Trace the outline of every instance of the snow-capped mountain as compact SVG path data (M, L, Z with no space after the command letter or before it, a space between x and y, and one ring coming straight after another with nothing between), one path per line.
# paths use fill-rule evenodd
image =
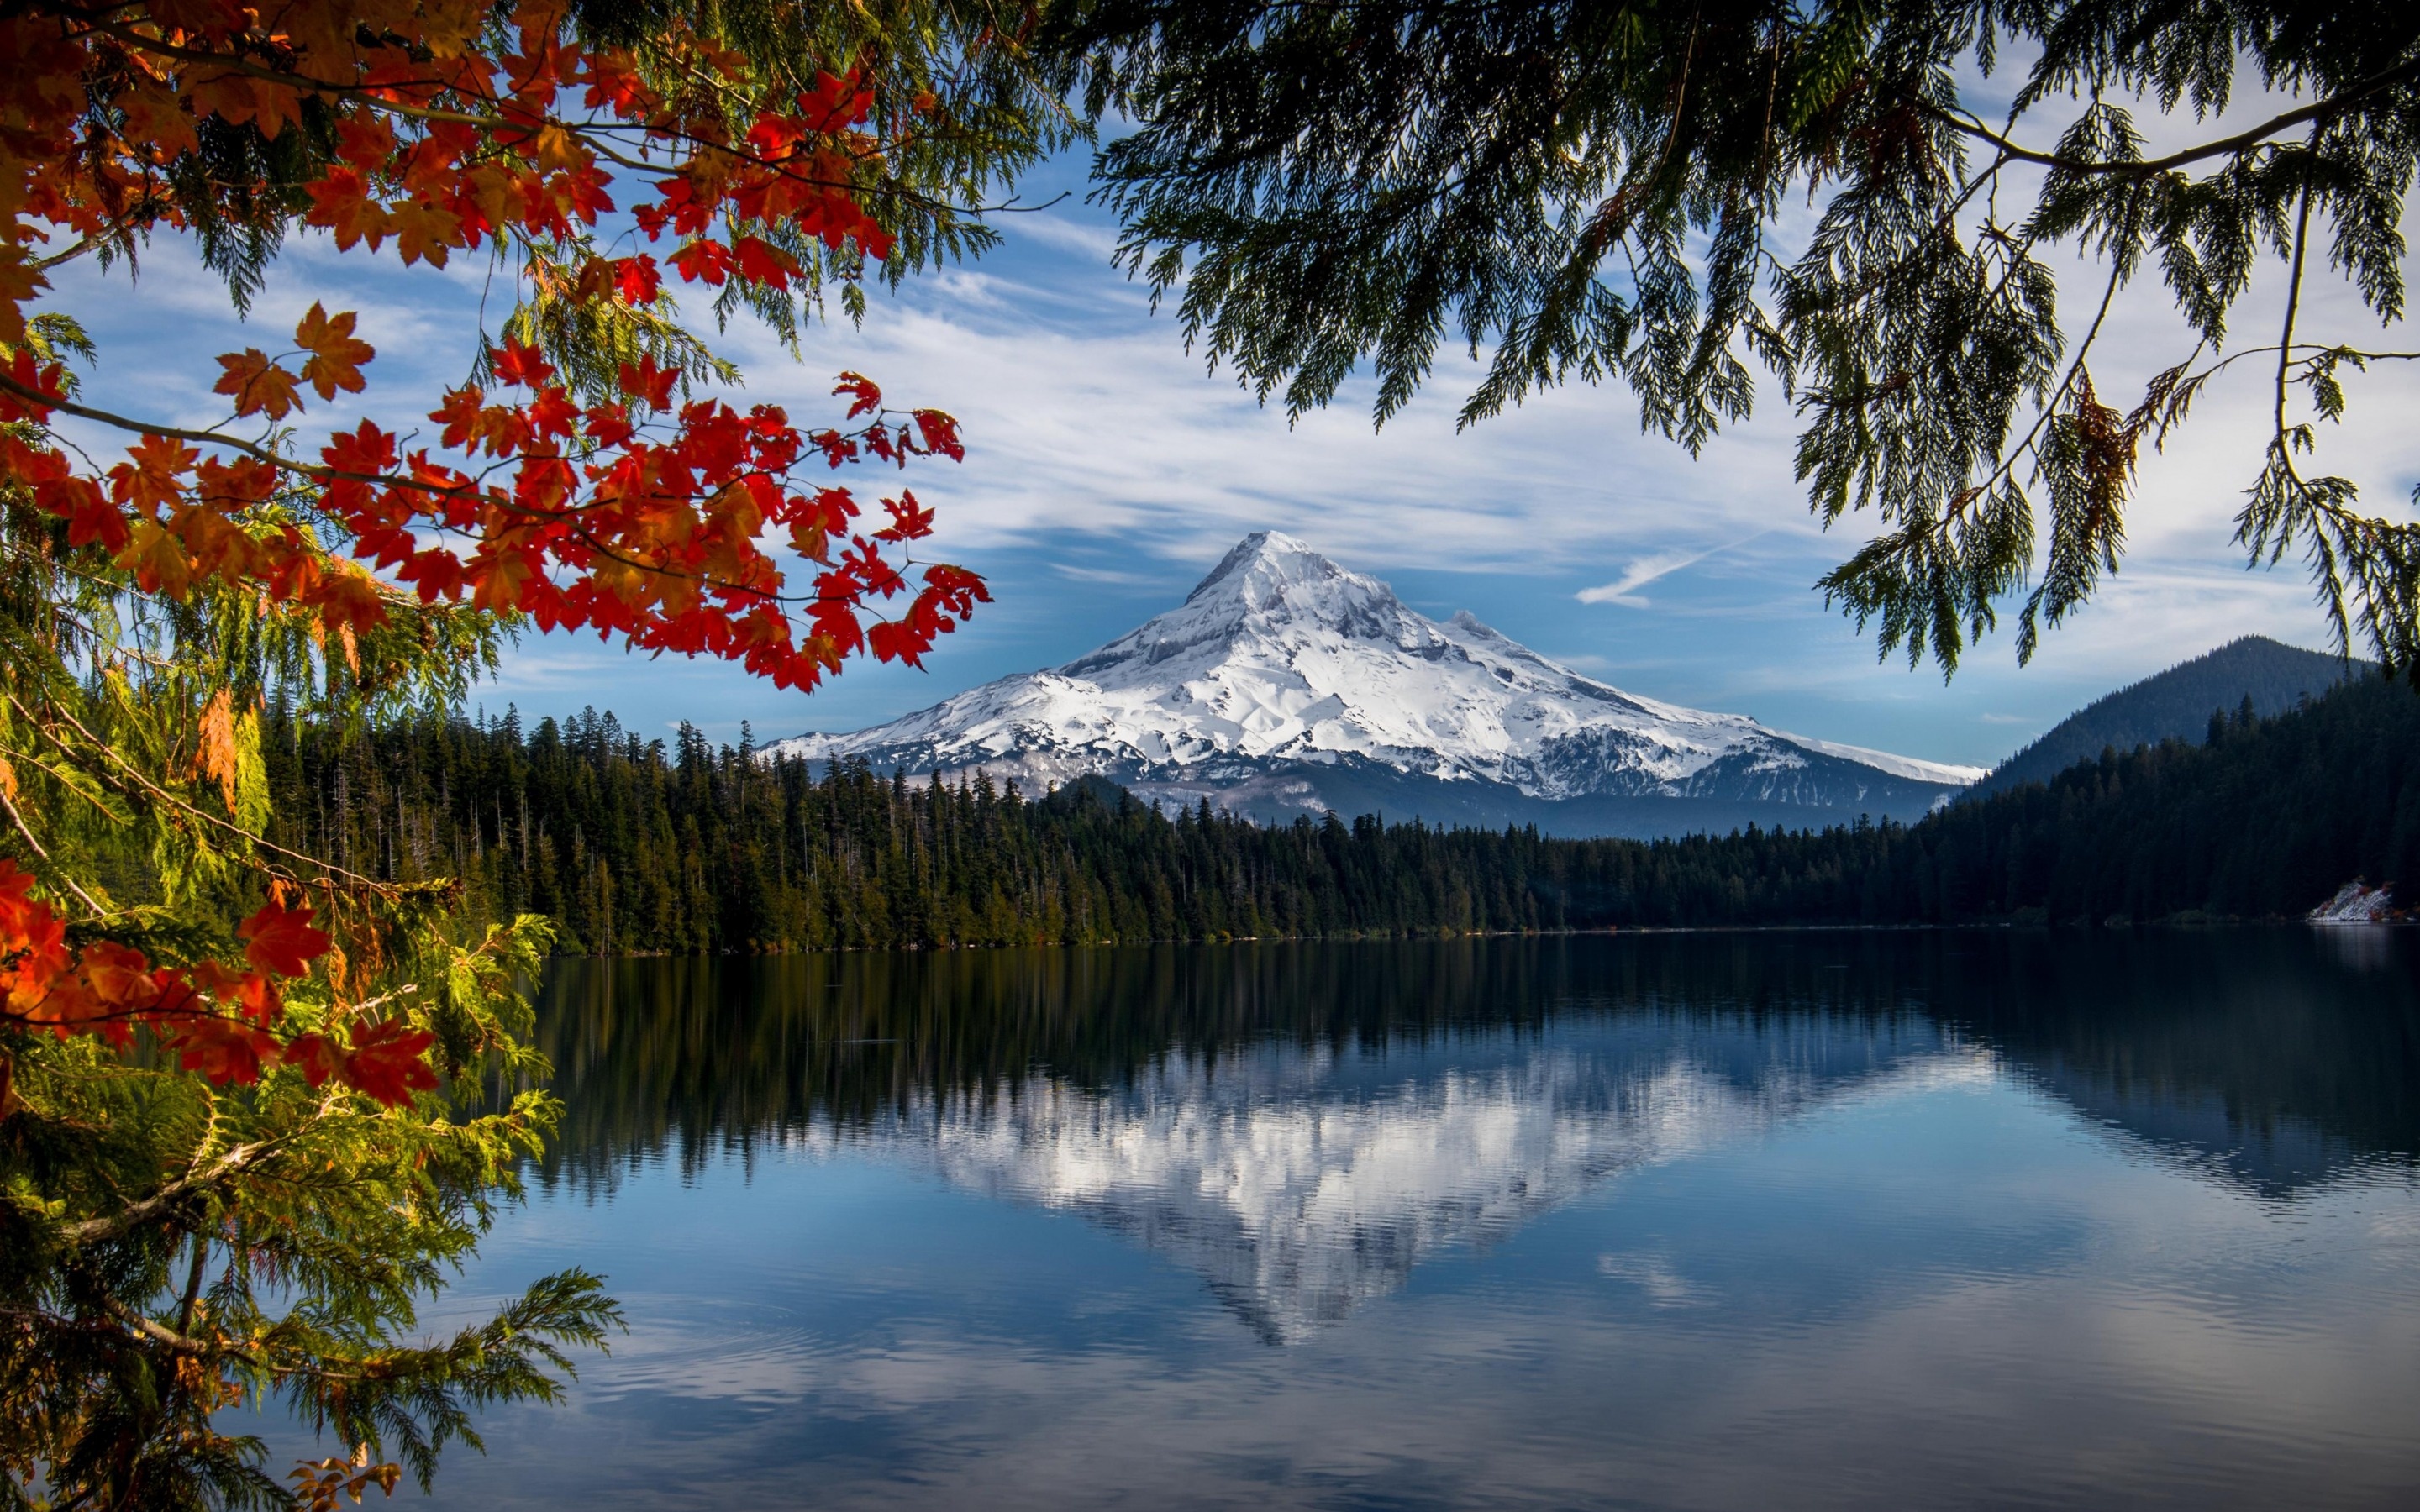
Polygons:
M1466 824L1532 823L1563 834L1668 834L1759 823L1797 826L1924 814L1982 772L1784 734L1745 717L1699 712L1625 693L1544 658L1463 612L1440 625L1407 608L1383 581L1346 570L1293 538L1268 531L1245 537L1174 610L1061 668L1006 677L887 724L851 733L801 735L772 748L815 760L864 757L881 770L989 774L1031 792L1089 775L1106 777L1147 798L1197 801L1273 820L1326 810Z

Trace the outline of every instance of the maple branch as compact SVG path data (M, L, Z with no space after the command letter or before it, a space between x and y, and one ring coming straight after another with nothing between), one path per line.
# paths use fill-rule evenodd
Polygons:
M278 468L323 481L347 481L385 487L408 487L440 497L458 497L471 490L469 486L441 486L419 479L357 472L326 465L302 461L248 440L213 430L199 430L147 423L82 404L20 382L7 372L0 372L0 391L39 407L57 410L133 434L161 437L231 449Z
M643 139L682 144L692 153L708 149L781 174L794 182L898 200L924 209L981 216L995 207L953 205L944 200L891 186L829 179L790 170L783 162L731 143L654 124L627 124L593 116L577 122L549 115L521 122L499 116L413 104L393 98L390 92L409 85L404 81L370 85L330 81L258 65L240 55L186 47L151 37L125 23L102 22L78 12L89 31L109 37L132 49L185 62L205 64L310 95L326 95L354 100L391 115L440 124L460 125L527 140L544 126L556 126L579 135L604 160L636 173L662 173L670 165L629 155L611 145L610 134L638 133ZM459 85L440 78L407 82L453 93L462 92Z
M441 485L415 477L365 473L301 460L251 441L212 431L154 424L81 404L29 386L0 370L0 393L11 393L28 402L135 434L164 437L231 449L282 470L319 481L346 481L384 487L411 490L438 498L475 497L485 503L528 521L567 525L581 545L619 564L658 577L702 584L707 591L777 604L809 605L849 601L828 594L788 594L753 585L728 581L639 560L600 540L580 521L580 516L603 507L593 502L577 510L549 512L523 505L506 496L480 492L471 485ZM411 597L380 582L388 595L400 604ZM436 529L465 535L463 529L440 525ZM886 419L901 412L885 408L878 414ZM753 475L774 478L774 474L761 471Z

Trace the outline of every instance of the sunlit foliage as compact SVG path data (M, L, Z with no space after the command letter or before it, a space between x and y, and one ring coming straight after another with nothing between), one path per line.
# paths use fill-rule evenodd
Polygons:
M262 756L299 723L341 745L415 711L448 710L523 625L587 628L640 650L720 656L784 687L812 687L858 654L912 661L988 596L973 574L914 556L934 517L910 491L861 501L832 470L963 454L949 415L888 407L874 380L844 373L821 424L728 396L738 376L679 315L677 289L798 344L828 294L860 311L865 285L984 245L986 200L1065 131L1025 58L1025 13L978 3L492 6L444 0L355 5L32 0L0 15L0 1505L146 1507L336 1503L432 1473L486 1403L558 1393L574 1350L604 1343L619 1314L585 1271L545 1278L489 1320L432 1340L417 1314L462 1260L556 1118L521 997L551 935L537 917L472 919L453 877L396 878L293 841ZM110 367L59 289L117 289L144 262L194 256L249 310L293 236L320 236L371 278L477 256L509 295L462 381L416 401L430 422L412 438L347 411L379 374L356 312L325 307L240 352L184 354L225 406L215 422L174 424ZM343 1450L279 1477L213 1414L257 1398L282 1403Z

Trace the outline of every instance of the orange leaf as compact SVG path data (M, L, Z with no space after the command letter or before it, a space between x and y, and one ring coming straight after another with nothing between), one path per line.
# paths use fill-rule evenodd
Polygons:
M248 1017L266 1026L279 1016L283 1008L282 999L274 980L257 973L246 973L237 980L228 999L238 1005Z
M46 277L33 266L34 256L27 249L16 246L0 246L0 339L14 344L23 342L24 332L24 314L21 306L50 285ZM30 355L21 349L20 355L30 366Z
M302 408L296 377L274 363L259 348L247 348L240 354L223 354L217 359L225 370L212 392L236 396L239 416L265 411L272 422Z
M302 378L311 383L322 399L333 399L336 391L361 392L365 384L357 369L375 355L373 347L353 337L356 314L348 310L330 318L317 301L296 329L297 345L312 354L302 370Z
M587 150L571 131L550 120L536 131L527 144L527 150L542 169L554 170L584 166L589 158Z
M101 940L85 947L77 966L95 1001L106 1009L125 1011L146 1009L159 1000L162 987L152 979L148 963L143 953L116 942Z
M304 602L318 609L323 627L341 637L349 664L354 660L351 638L357 630L372 628L384 622L387 613L374 582L356 569L332 572L304 596Z
M128 87L113 101L124 112L126 123L124 138L140 150L148 148L160 162L168 162L186 152L199 150L200 143L193 120L166 89L134 70L128 70Z
M150 519L138 519L131 523L129 546L116 557L119 564L135 572L138 585L147 593L163 593L173 598L183 599L192 580L193 564L179 540Z
M508 549L496 552L482 551L471 563L465 575L474 586L473 602L475 608L508 612L520 607L523 587L535 575L531 563L520 551Z
M339 250L349 250L358 242L366 241L372 251L378 250L392 230L391 218L383 205L370 198L364 179L352 168L333 167L324 178L304 187L316 204L306 217L308 224L333 228Z
M172 506L182 501L183 486L178 479L199 460L198 450L164 437L147 436L128 450L129 461L111 469L115 495L124 502L131 502L148 513L163 505Z
M196 764L198 773L216 780L230 813L237 811L239 761L230 692L224 688L218 690L206 705L197 728L199 738Z
M446 265L449 247L460 239L461 222L454 213L426 200L412 200L397 205L389 212L398 239L398 249L407 266L423 259L441 269Z

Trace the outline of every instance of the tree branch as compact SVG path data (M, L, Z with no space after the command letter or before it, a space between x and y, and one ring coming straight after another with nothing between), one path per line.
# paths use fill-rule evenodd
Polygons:
M281 1141L272 1139L235 1147L206 1168L167 1182L149 1196L134 1201L112 1215L62 1226L55 1233L68 1243L81 1246L119 1238L159 1216L182 1197L247 1170L275 1152Z
M2241 152L2257 146L2278 131L2336 116L2375 95L2420 77L2420 56L2372 75L2344 92L2281 114L2247 131L2154 159L2136 162L2108 162L2071 158L2022 146L1973 117L1924 101L1916 101L1916 108L1959 131L1989 143L2016 160L2076 173L2149 177L2210 158Z
M2290 449L2286 444L2289 367L2304 277L2307 235L2312 205L2310 176L2306 168L2299 198L2296 227L2274 387L2274 440L2287 471L2300 480L2288 455Z
M7 785L0 783L0 808L5 808L10 821L38 858L47 862L52 860L48 852L27 824L13 800ZM71 877L61 872L59 875L61 881L87 909L98 917L108 912Z

